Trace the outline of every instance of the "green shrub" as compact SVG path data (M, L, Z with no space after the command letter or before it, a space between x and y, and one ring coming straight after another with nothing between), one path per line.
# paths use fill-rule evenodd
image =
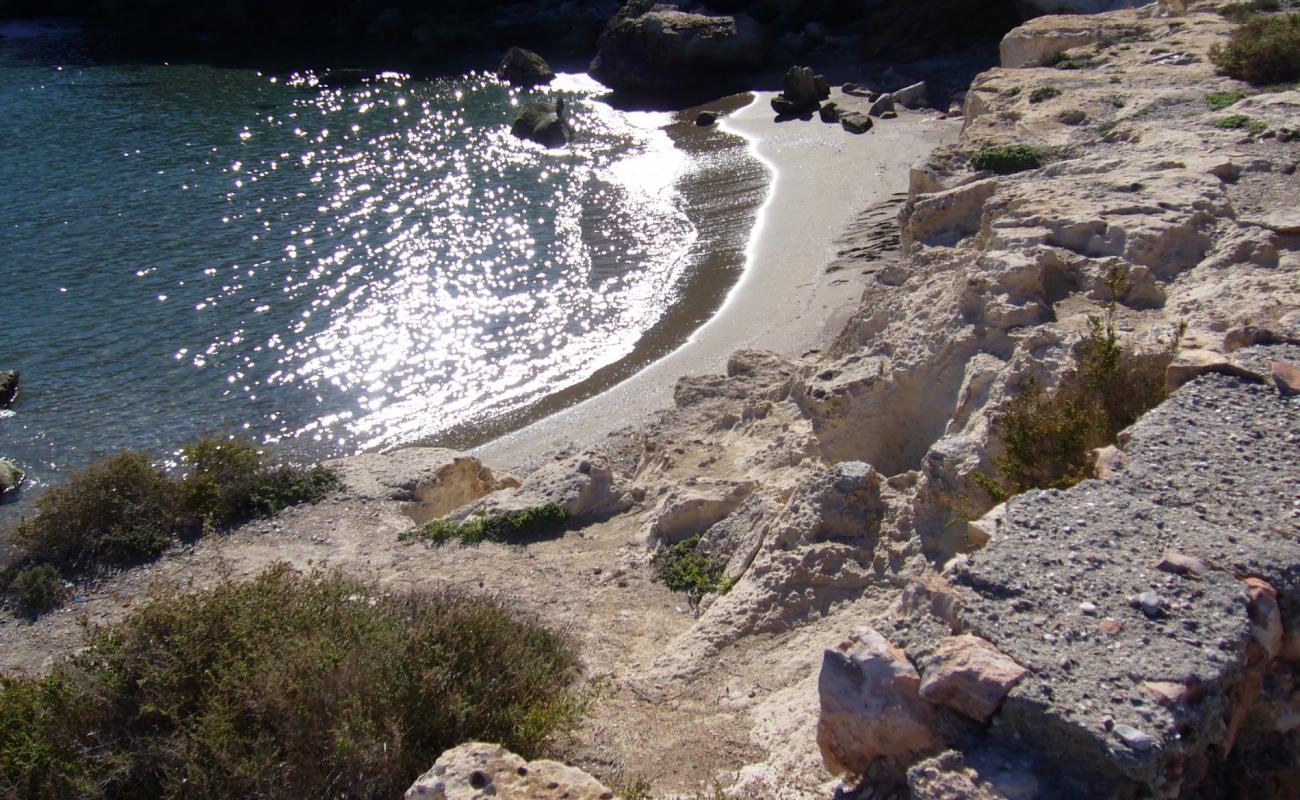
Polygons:
M1300 14L1256 16L1235 29L1226 45L1216 45L1210 49L1210 58L1220 73L1256 84L1289 82L1300 78Z
M1247 2L1235 2L1221 6L1218 10L1223 17L1235 22L1242 22L1262 12L1271 12L1280 10L1281 6L1279 0L1251 0Z
M62 605L68 598L69 592L57 569L47 563L25 567L17 572L9 588L22 612L32 614L40 614Z
M1242 114L1232 114L1214 120L1212 124L1217 128L1230 130L1243 129L1256 134L1263 133L1268 127L1266 123L1261 120Z
M1217 111L1222 110L1249 96L1248 92L1238 91L1218 91L1205 94L1205 99L1210 108Z
M306 469L267 463L259 450L246 443L207 438L185 446L181 456L190 473L183 478L173 478L152 464L146 453L122 452L73 473L65 483L48 488L35 502L35 515L18 523L9 534L22 559L30 563L46 562L81 571L101 562L123 563L156 557L187 530L202 525L230 525L257 516L267 516L292 504L316 501L338 482L335 473L321 466Z
M1119 433L1164 399L1164 372L1172 357L1175 341L1167 352L1141 357L1122 345L1115 324L1116 300L1112 300L1105 315L1089 318L1090 331L1079 348L1077 369L1051 393L1032 380L1010 402L995 427L1006 449L1005 455L994 460L997 478L976 473L975 481L997 501L1032 488L1066 488L1091 475L1091 450L1114 443ZM1113 299L1122 296L1127 287L1127 275L1119 270L1112 270L1108 281Z
M11 678L0 682L0 797L128 797L395 798L446 749L471 739L499 742L532 758L549 736L574 726L583 706L573 689L579 663L571 642L492 601L452 593L391 595L333 572L304 575L278 564L248 583L225 582L198 594L163 588L118 624L89 631L86 650L42 678Z
M1029 95L1029 102L1035 104L1060 96L1062 94L1062 90L1054 86L1044 86L1036 89Z
M399 540L423 540L438 544L455 539L465 544L477 544L485 541L504 542L537 540L558 534L563 531L569 520L568 511L561 505L554 502L549 504L493 516L474 517L467 520L454 520L442 519L434 520L415 530L400 534Z
M970 157L970 166L979 171L990 171L1000 175L1004 175L1041 167L1043 163L1043 153L1037 149L1026 145L1018 144L1014 145L984 147Z
M1051 61L1051 65L1058 69L1067 70L1077 70L1090 68L1096 65L1095 59L1080 55L1071 55L1066 52L1062 52L1055 55Z
M656 577L671 590L686 592L692 606L697 605L704 595L716 592L725 594L730 589L730 582L725 577L725 564L699 549L700 536L693 536L679 543L660 547L653 557L652 564Z
M264 453L254 445L243 441L206 437L186 445L182 450L182 463L189 470L182 482L186 510L200 521L228 525L251 518L270 516L284 508L301 503L317 501L337 484L337 475L327 468L318 466L307 469L284 465L271 465L266 462Z
M142 453L126 452L107 458L71 475L65 483L48 488L35 502L35 516L17 523L9 538L21 554L32 561L66 564L78 568L103 560L126 561L154 556L169 544L173 534L183 521L178 485Z

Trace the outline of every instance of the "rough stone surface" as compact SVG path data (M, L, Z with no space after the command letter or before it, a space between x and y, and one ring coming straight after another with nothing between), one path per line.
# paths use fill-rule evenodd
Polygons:
M8 408L14 403L17 397L19 386L19 373L14 370L5 370L0 372L0 408Z
M818 684L821 712L817 728L817 740L827 769L834 773L863 774L878 758L909 758L932 751L938 746L931 710L918 696L920 677L903 652L873 629L865 629L825 652Z
M884 114L895 111L894 97L890 94L884 94L872 101L867 114L873 117L882 117Z
M1007 694L1026 674L1026 670L985 640L969 634L953 637L942 642L924 667L920 695L928 701L948 706L980 722L987 722Z
M928 101L928 88L926 83L921 81L893 91L891 94L893 102L909 109L918 109L924 107Z
M721 82L760 66L765 59L766 45L762 29L755 21L744 15L729 16L685 11L669 5L658 5L640 0L630 0L609 23L598 42L597 53L589 68L590 75L611 88L636 91L666 91Z
M562 101L551 102L535 101L524 105L517 114L511 128L511 134L518 138L530 140L548 147L559 147L568 143L572 136L572 131L568 123L563 117Z
M473 456L453 450L427 447L408 447L385 453L369 453L329 462L337 470L343 483L356 497L369 500L395 500L408 503L408 514L420 523L440 516L497 490L518 486L518 480L508 475L497 475Z
M515 488L503 489L452 511L449 516L455 519L484 515L496 515L555 503L564 507L573 521L580 523L603 519L628 509L634 501L620 474L616 473L608 455L599 449L556 461L540 467Z
M443 752L432 768L418 779L405 793L406 800L554 800L613 800L615 793L582 770L549 760L528 761L498 745L479 742L470 742Z
M869 116L858 111L850 111L839 115L839 121L841 125L846 131L856 134L860 134L868 132L873 126L873 122Z
M555 73L543 58L535 52L517 47L511 47L505 54L496 74L498 78L514 85L529 87L546 84L554 79Z

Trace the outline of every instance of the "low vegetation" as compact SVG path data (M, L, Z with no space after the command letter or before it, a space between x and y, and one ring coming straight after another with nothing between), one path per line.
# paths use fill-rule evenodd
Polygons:
M546 740L575 726L584 706L573 688L579 662L572 642L490 600L455 594L387 594L337 573L302 574L277 564L249 582L224 582L202 593L162 588L120 623L88 631L86 649L42 678L0 678L0 796L32 798L219 797L294 798L395 798L448 747L473 739L497 742L533 758Z
M1217 128L1231 130L1246 130L1252 133L1257 134L1265 132L1268 128L1267 124L1261 120L1242 114L1231 114L1214 120L1212 124Z
M1036 104L1058 97L1062 94L1062 90L1054 86L1044 86L1035 89L1029 96L1029 103Z
M487 541L502 542L532 541L555 535L563 531L569 521L569 515L562 505L551 503L540 506L498 515L473 517L466 520L438 519L412 531L399 535L401 540L422 540L437 544L454 540L466 544L475 544Z
M1251 0L1247 2L1235 2L1221 6L1218 10L1223 17L1235 22L1242 22L1260 13L1278 11L1281 7L1279 0Z
M1300 76L1300 14L1271 14L1251 17L1234 30L1227 44L1214 46L1210 51L1210 58L1220 73L1258 85L1296 81Z
M1077 70L1090 68L1096 66L1097 63L1095 59L1082 55L1067 52L1057 53L1051 61L1051 65L1058 69L1065 70Z
M657 579L664 583L670 590L685 592L692 607L696 606L705 595L712 593L726 593L730 588L730 582L725 576L725 565L716 558L700 549L700 536L694 536L675 544L662 546L655 553L652 564Z
M1225 91L1208 92L1205 96L1206 103L1213 110L1218 111L1227 108L1250 95L1246 92L1240 91L1229 90Z
M40 564L24 568L17 572L11 584L11 589L20 611L33 615L37 615L63 604L68 599L69 591L57 569L47 564Z
M1006 448L1004 456L994 459L995 476L975 472L974 479L997 502L1032 488L1066 488L1092 475L1091 450L1114 443L1119 433L1164 399L1164 374L1181 334L1177 335L1164 353L1138 355L1120 341L1116 326L1116 301L1127 289L1127 274L1113 269L1107 281L1113 298L1105 314L1089 318L1089 333L1079 347L1077 369L1051 392L1032 379L1010 403L996 423L996 432Z
M1044 159L1043 154L1040 150L1027 145L1016 144L1010 145L984 147L970 157L970 164L973 169L980 171L990 171L1000 175L1004 175L1042 167Z
M12 527L7 536L20 557L5 581L12 593L21 571L43 565L70 577L107 565L121 565L153 558L186 534L268 515L293 504L316 501L337 483L337 475L324 467L302 468L270 463L263 452L246 442L207 438L188 444L181 452L185 473L179 477L168 474L141 452L124 452L104 459L72 474L66 482L49 488L35 501L35 514Z

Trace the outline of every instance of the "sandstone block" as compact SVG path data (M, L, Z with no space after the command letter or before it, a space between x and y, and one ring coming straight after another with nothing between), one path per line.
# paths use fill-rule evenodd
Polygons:
M1234 376L1255 382L1264 382L1262 376L1223 354L1207 350L1189 349L1180 351L1166 370L1166 392L1171 393L1186 383L1202 375L1216 373Z
M541 800L545 798L566 798L570 800L613 800L615 793L582 770L549 760L539 760L530 762L498 745L479 742L469 742L442 753L432 768L418 779L405 794L405 800L485 800L492 797L501 800Z
M946 639L926 665L924 677L919 690L921 698L950 707L980 722L986 722L996 712L1004 697L1027 673L1025 669L984 639L969 634Z

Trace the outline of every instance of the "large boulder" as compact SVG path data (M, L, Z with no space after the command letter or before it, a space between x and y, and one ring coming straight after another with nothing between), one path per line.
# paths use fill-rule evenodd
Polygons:
M517 47L511 47L506 53L496 73L498 78L513 85L529 87L546 84L554 79L555 73L546 61L535 52Z
M546 464L525 478L520 486L493 493L453 511L448 517L459 520L477 516L495 516L550 504L562 505L571 519L580 523L598 521L626 510L634 504L633 494L626 488L621 475L615 472L608 456L599 450L592 450L582 454Z
M11 492L15 491L21 484L24 478L24 473L12 462L7 459L0 458L0 498L7 496Z
M817 740L825 766L834 774L863 774L879 759L896 760L904 769L918 757L936 751L940 745L933 710L919 695L920 676L902 651L873 629L867 628L825 652L818 683L820 713L817 729Z
M0 408L8 408L15 400L17 396L19 384L19 372L12 370L0 371Z
M765 41L762 29L754 20L744 15L729 16L690 11L674 5L654 4L648 0L630 0L609 23L598 42L596 55L589 67L589 74L615 90L661 92L732 82L738 77L761 66L765 57Z
M820 101L829 98L830 92L829 84L824 76L815 73L810 67L793 66L786 73L783 79L783 91L770 100L774 111L782 115L791 115L809 112L818 108Z
M553 103L542 101L528 103L520 109L511 127L511 133L518 138L530 140L548 147L561 147L568 143L572 135L572 129L563 118L563 98Z
M405 800L479 800L489 798L504 800L541 800L545 798L568 798L572 800L613 800L614 792L580 769L549 760L538 760L530 762L498 745L479 742L469 742L443 752L430 770L418 778L405 794Z

